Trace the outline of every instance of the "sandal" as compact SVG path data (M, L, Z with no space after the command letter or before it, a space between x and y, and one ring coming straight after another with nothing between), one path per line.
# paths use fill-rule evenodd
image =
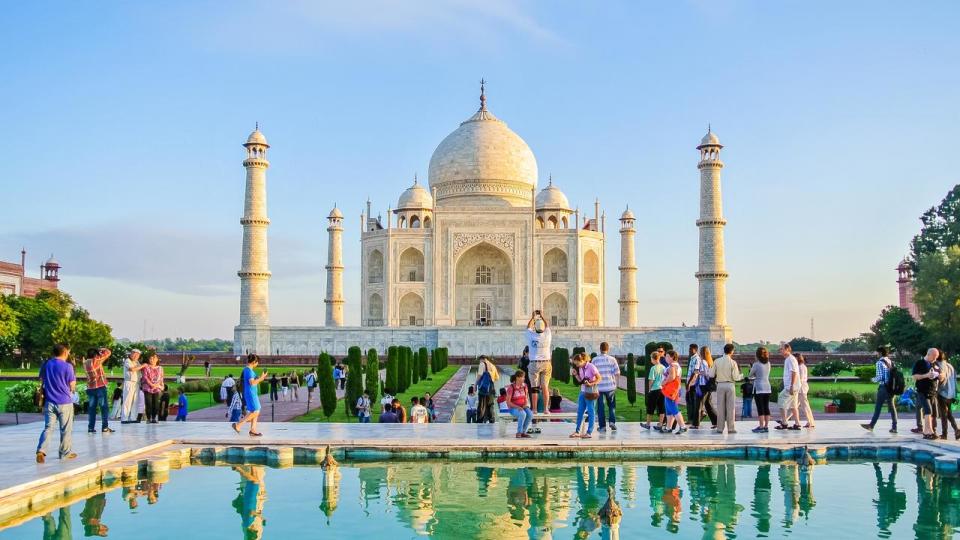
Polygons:
M256 437L261 437L262 435L262 433L250 431L249 434L249 436Z
M582 438L582 437L579 432L575 432L570 435L569 438Z
M580 438L583 439L590 439L592 438L592 434L588 433L587 434L581 435Z
M231 425L234 431L239 434L240 433L239 424L237 423L232 423Z

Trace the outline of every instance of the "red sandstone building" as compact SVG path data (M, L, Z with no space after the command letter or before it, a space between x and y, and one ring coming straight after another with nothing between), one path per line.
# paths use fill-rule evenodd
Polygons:
M0 261L0 294L34 297L42 290L54 290L58 288L60 265L52 255L45 263L41 265L40 278L28 277L26 273L26 251L22 250L20 264Z

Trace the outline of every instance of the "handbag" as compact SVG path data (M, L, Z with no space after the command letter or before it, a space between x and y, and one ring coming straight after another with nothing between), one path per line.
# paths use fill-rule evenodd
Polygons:
M584 391L584 396L586 400L593 401L598 399L599 397L598 385L587 385Z
M716 376L707 378L707 382L703 387L704 392L716 392L717 388Z

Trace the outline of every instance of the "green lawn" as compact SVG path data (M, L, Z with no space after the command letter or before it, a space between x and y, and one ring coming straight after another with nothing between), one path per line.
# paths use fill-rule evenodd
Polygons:
M448 366L439 372L431 375L428 379L420 381L416 384L412 384L407 391L395 396L399 399L405 408L409 411L412 397L421 396L429 392L432 396L449 381L455 373L459 370L460 366ZM339 400L335 413L328 418L324 416L321 408L314 409L308 413L293 419L294 422L357 422L358 418L347 415L344 400ZM377 401L373 406L371 421L375 422L380 413L379 400L382 396L378 396Z
M622 389L618 389L616 395L616 414L618 421L639 422L646 421L644 396L638 392L635 404L631 405L628 400L626 390ZM559 390L562 396L576 403L578 399L580 391L579 385L575 385L554 380L551 384L551 389L555 388Z

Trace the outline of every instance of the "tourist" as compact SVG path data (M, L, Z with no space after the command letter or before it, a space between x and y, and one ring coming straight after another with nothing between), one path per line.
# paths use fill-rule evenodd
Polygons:
M499 388L499 394L497 398L498 408L498 413L501 415L509 414L509 407L507 403L507 388ZM511 385L513 382L513 376L510 379Z
M286 373L282 373L280 378L281 394L284 401L290 401L290 381L289 377Z
M166 421L169 413L170 397L170 393L167 385L163 383L163 389L159 398L158 419L160 421Z
M865 430L872 431L878 420L885 403L891 416L892 426L889 433L897 433L897 411L895 403L895 396L892 390L892 373L895 366L889 356L888 347L882 346L877 349L878 358L875 365L875 376L870 380L878 384L877 389L874 412L871 421L866 424L860 424Z
M578 403L577 416L573 433L569 436L573 438L591 438L594 426L596 407L596 403L599 397L598 386L601 380L601 376L596 366L589 362L589 357L583 352L575 356L572 361L572 372L575 382L580 384L580 392L578 396ZM586 433L581 433L585 413L587 418L587 428Z
M135 419L132 423L139 423L145 420L146 403L146 399L141 383L141 386L137 393L136 402L136 415ZM146 362L143 363L146 365Z
M177 415L174 421L181 421L185 422L187 418L188 410L188 402L186 394L181 387L178 391L178 404Z
M921 416L921 428L924 439L932 440L937 438L934 432L932 413L936 390L935 383L940 375L933 364L939 356L939 351L935 348L930 348L927 352L926 356L920 359L914 364L912 373L918 398L917 408Z
M505 404L510 414L514 416L517 420L517 425L516 438L530 438L531 436L527 432L533 417L533 412L530 406L530 400L528 396L527 388L524 382L525 375L523 371L517 371L511 378L511 383L505 390ZM530 348L535 351L535 347Z
M659 346L657 350L658 355L660 363L662 364L665 369L669 367L669 363L668 359L666 355L665 349L663 346Z
M395 397L386 391L381 399L380 403L382 407L392 407L392 403L394 398Z
M752 407L754 392L755 392L753 382L747 378L742 381L741 388L742 405L741 416L743 418L752 418Z
M398 423L398 417L390 405L383 405L381 413L378 420L379 423Z
M394 398L391 403L392 409L396 414L398 418L398 423L407 423L407 412L398 398Z
M525 382L529 395L533 397L533 388L531 384L530 366L529 344L523 348L520 360L517 368L525 373ZM537 425L539 421L535 418L531 423L529 433L533 434L537 433L541 433L541 428ZM537 413L537 406L534 406L532 410ZM539 399L535 399L535 400L539 405ZM535 397L540 398L539 395Z
M939 417L941 425L941 439L947 439L947 423L949 422L953 428L955 439L960 441L960 430L954 417L952 411L952 406L956 398L956 372L953 366L947 361L946 356L941 352L940 356L937 362L937 367L940 373L940 377L937 400L939 411Z
M231 373L227 375L223 382L221 386L221 396L225 403L229 404L232 400L232 396L236 391L236 382L234 378Z
M558 389L553 388L551 391L549 406L549 411L552 413L557 413L562 412L562 401L563 399Z
M599 397L596 404L598 411L598 432L605 432L607 423L609 421L611 431L617 431L615 414L616 404L616 394L619 383L620 369L617 359L609 354L609 346L608 342L601 342L600 347L600 353L590 361L597 369L601 377L598 385ZM609 419L605 413L606 408Z
M698 429L700 420L702 416L701 407L697 404L699 383L701 378L699 369L702 361L699 354L699 348L697 344L690 344L688 348L688 367L685 385L685 402L687 409L687 415L693 429Z
M549 388L552 372L551 352L552 332L546 320L543 316L541 310L535 310L527 324L526 334L530 356L530 370L529 375L531 388L530 392L531 400L530 407L533 412L538 411L538 396L543 395L545 401L549 393ZM549 410L544 412L549 415Z
M109 428L109 407L107 397L107 382L104 370L104 363L111 355L111 351L106 348L90 348L83 363L87 378L88 414L88 433L96 433L96 420L98 408L101 412L102 420L102 433L114 433L113 429Z
M499 379L499 370L490 360L487 356L481 355L477 373L478 410L477 415L477 423L490 423L494 422L493 403L497 390L497 383Z
M279 380L275 372L270 378L268 382L270 397L271 401L274 402L279 400L278 389L279 384Z
M78 456L72 452L72 433L74 413L72 394L76 387L76 379L73 366L66 361L69 355L69 348L61 344L56 344L53 349L53 356L42 364L39 371L39 375L43 396L44 429L41 433L36 451L36 463L45 463L47 441L52 438L54 427L53 421L55 418L60 431L59 458L64 459L73 459Z
M410 410L410 423L417 424L426 424L430 421L428 408L422 403L426 400L415 396L411 399L412 404Z
M164 372L163 367L159 365L159 358L156 351L151 350L146 354L147 364L143 370L141 382L141 389L144 394L144 398L147 423L157 423L159 411L160 395L164 386Z
M140 363L141 351L138 349L132 349L129 354L123 361L123 382L122 403L121 424L132 423L136 418L136 403L140 388L140 372L143 368L145 364Z
M433 398L431 394L427 391L421 401L421 404L427 408L429 415L430 422L435 422L436 420L435 408Z
M477 414L478 398L476 394L475 388L472 384L468 389L468 393L465 398L466 416L466 423L477 423Z
M316 386L317 376L315 368L313 368L306 374L305 379L306 384L308 393L308 401L312 400L312 395L314 391Z
M243 403L239 392L234 392L231 400L228 404L228 412L229 422L236 424L242 418L243 408Z
M267 376L266 369L258 376L255 371L259 364L259 357L255 354L249 354L247 360L247 365L244 369L241 375L241 386L244 404L248 414L239 421L232 424L233 430L240 434L240 427L245 423L249 422L250 426L249 435L256 437L262 436L262 434L256 430L261 407L258 394L259 390L259 385Z
M748 377L753 383L753 398L756 403L757 409L758 426L751 431L756 433L765 433L769 431L770 408L769 407L772 388L769 378L770 376L771 365L769 362L769 351L764 347L758 347L756 351L756 360L752 365ZM747 400L746 395L742 399Z
M798 369L799 377L798 381L799 385L798 393L797 406L798 411L803 413L806 421L805 428L815 428L815 423L808 397L809 392L808 373L808 368L804 356L799 353L796 356L798 364ZM799 424L799 415L796 420Z
M369 423L371 415L371 404L368 391L364 391L362 395L358 399L356 403L356 407L358 418L360 423Z
M647 422L640 426L646 429L651 429L653 418L657 418L657 423L653 428L659 431L665 423L665 405L662 392L662 388L664 373L666 368L660 361L660 355L659 351L653 351L650 355L650 366L647 371L647 384L648 392L645 396L645 401L647 417Z
M706 345L700 348L700 356L705 370L701 377L708 382L701 387L704 394L701 399L702 408L706 413L711 423L711 429L716 430L717 418L716 409L714 404L716 387L715 380L710 377L709 372L714 363L714 360L710 348Z
M299 376L296 371L290 372L290 383L292 398L293 401L299 401L299 395L300 381Z
M210 377L211 375L211 365L209 360L205 360L204 363L204 369L205 377Z
M799 366L796 358L792 353L792 346L788 343L784 343L781 347L781 353L784 357L783 376L783 389L780 393L778 399L781 414L781 418L778 422L777 430L800 430L797 397L799 389ZM794 420L793 426L788 426L788 419L792 416Z
M735 349L734 344L725 344L724 349L724 355L715 361L709 372L710 377L715 377L717 385L716 397L717 419L716 432L722 434L726 428L727 434L735 434L735 409L736 393L735 384L743 378L738 365L732 356Z
M664 377L664 381L661 389L663 394L664 400L666 420L666 425L663 432L671 432L674 434L679 434L687 431L679 405L680 394L682 385L682 369L679 362L679 355L675 350L671 350L666 353L669 358L669 366L666 371Z
M118 420L122 418L122 405L123 397L122 384L116 384L112 396L112 402L111 419Z

